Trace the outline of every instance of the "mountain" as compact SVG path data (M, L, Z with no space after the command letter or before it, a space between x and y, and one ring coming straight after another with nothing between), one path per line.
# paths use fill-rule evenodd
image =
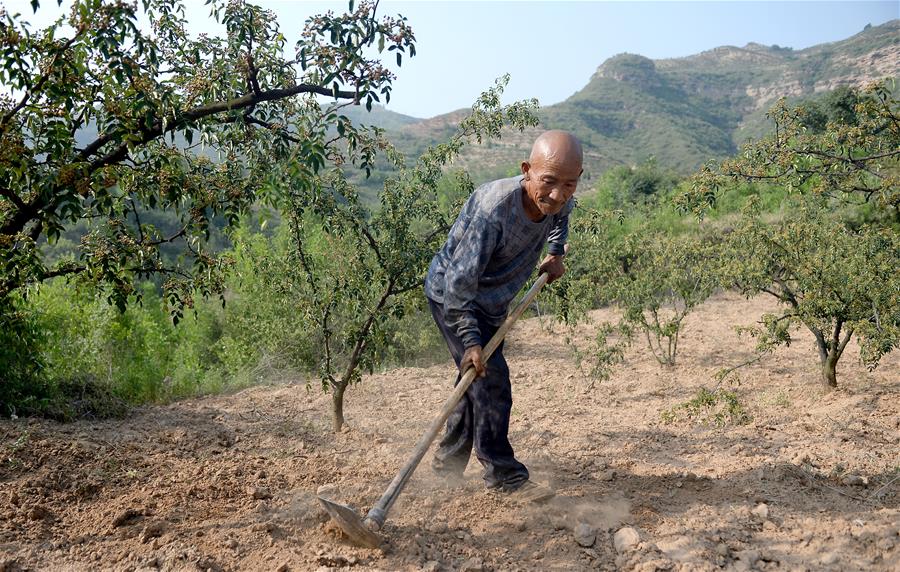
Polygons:
M475 175L492 176L506 174L527 156L529 143L538 131L551 128L571 129L585 143L587 180L616 164L634 164L654 156L660 165L688 173L710 159L722 158L734 154L746 139L759 137L770 128L764 114L781 96L796 100L815 97L841 86L862 86L876 79L900 76L900 19L869 27L846 40L813 46L802 50L751 43L743 47L724 46L683 58L653 60L636 54L620 54L602 62L585 87L563 102L540 109L541 127L525 134L511 133L499 142L468 151L458 162ZM447 136L465 111L459 111L410 124L392 132L403 149L413 153Z
M524 133L507 132L501 140L467 148L455 166L466 168L476 181L512 174L528 153L531 142L539 131L552 128L568 129L578 135L586 147L585 182L614 165L637 164L653 156L659 165L687 174L708 160L732 156L744 141L761 136L771 128L765 114L780 96L795 101L815 97L841 86L862 86L873 80L900 76L900 19L877 26L867 26L862 32L842 41L817 45L802 50L751 43L743 47L723 46L688 57L654 60L635 54L619 54L602 63L584 87L563 102L540 108L540 126ZM406 116L376 105L368 113L364 106L346 106L340 111L355 122L383 127L397 147L409 157L416 157L429 145L448 140L468 110L462 109L427 119ZM357 172L351 176L374 195L387 173L378 171L366 181ZM80 142L96 131L79 133Z
M371 125L389 130L397 130L407 125L414 124L422 121L422 119L402 114L385 109L383 106L375 104L372 107L371 111L367 111L364 105L357 106L353 105L341 108L340 113L348 117L353 123Z

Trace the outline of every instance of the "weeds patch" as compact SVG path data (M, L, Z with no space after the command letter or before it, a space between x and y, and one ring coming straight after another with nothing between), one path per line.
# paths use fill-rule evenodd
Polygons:
M702 388L693 399L661 411L661 419L667 424L682 421L691 421L697 423L719 427L730 425L742 425L750 421L750 417L740 403L735 392L719 389L712 391Z
M23 464L17 457L18 453L26 447L30 437L29 432L25 431L16 438L4 444L3 449L3 466L8 470L13 471L19 468Z

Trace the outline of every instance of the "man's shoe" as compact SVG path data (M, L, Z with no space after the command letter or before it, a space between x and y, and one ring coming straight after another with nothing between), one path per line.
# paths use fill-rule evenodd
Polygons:
M538 503L546 501L554 497L556 493L550 487L530 480L526 480L517 488L508 491L510 498L525 503Z

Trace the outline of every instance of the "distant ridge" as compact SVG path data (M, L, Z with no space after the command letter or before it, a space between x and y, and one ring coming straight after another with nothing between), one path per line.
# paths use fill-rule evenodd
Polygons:
M900 76L900 19L877 26L871 26L845 40L812 46L801 50L750 43L742 47L722 46L686 57L654 60L635 54L618 54L602 63L584 87L564 101L541 109L541 129L558 128L573 130L584 142L587 155L586 174L589 178L616 164L636 164L652 156L660 165L684 172L692 171L705 161L732 155L746 139L759 137L770 128L764 114L779 97L806 98L844 86L862 86L872 81ZM475 175L488 176L506 173L525 157L534 132L522 134L512 133L496 144L471 150L459 162ZM461 110L408 124L393 130L403 148L412 154L450 134L465 110Z
M406 125L417 123L423 121L422 119L402 114L385 109L382 105L373 105L370 113L363 105L351 105L341 108L340 113L346 116L355 123L360 124L372 125L387 129L398 129Z

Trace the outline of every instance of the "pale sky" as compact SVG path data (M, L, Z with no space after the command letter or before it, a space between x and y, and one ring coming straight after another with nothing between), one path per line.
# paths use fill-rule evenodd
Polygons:
M388 109L417 117L429 117L471 105L480 92L493 84L494 79L507 72L512 76L505 101L534 97L544 106L562 101L583 87L603 60L622 52L636 53L655 59L687 56L722 45L742 46L750 42L800 49L821 43L841 40L861 31L866 24L877 25L900 17L900 1L781 2L684 2L414 1L381 0L379 13L406 15L417 37L417 57L403 60ZM329 10L344 11L347 2L260 0L256 3L274 11L291 46L296 39L306 17ZM57 9L56 0L42 0L42 6L34 16L28 0L0 0L8 12L20 12L38 27L62 12L70 0ZM186 0L188 21L195 32L217 33L218 28L202 0Z

